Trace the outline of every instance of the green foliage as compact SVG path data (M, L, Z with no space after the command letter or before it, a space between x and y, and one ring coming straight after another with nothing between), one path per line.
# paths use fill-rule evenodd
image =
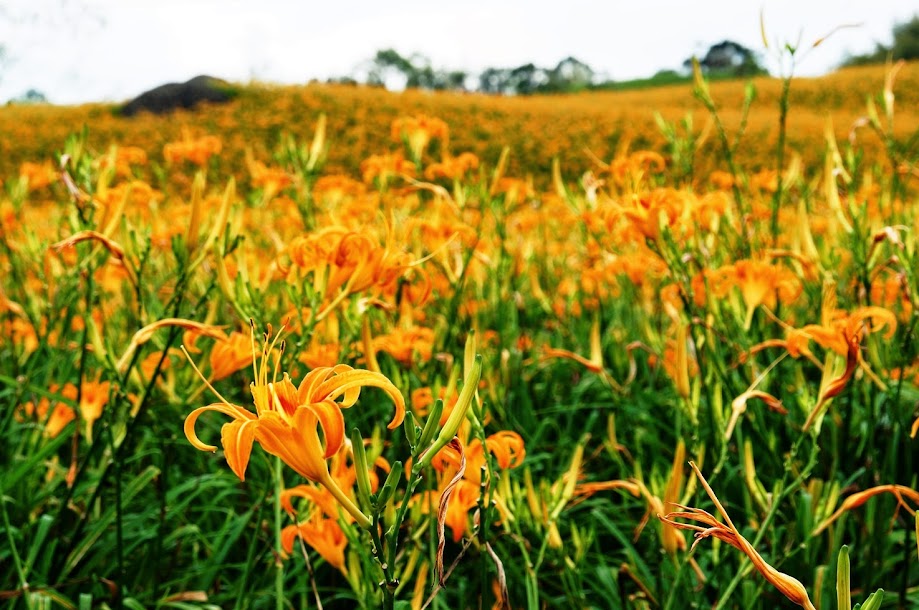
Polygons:
M875 49L869 53L848 57L841 66L853 66L883 63L889 59L896 60L912 60L919 59L919 14L908 21L896 24L893 28L891 44L876 43Z

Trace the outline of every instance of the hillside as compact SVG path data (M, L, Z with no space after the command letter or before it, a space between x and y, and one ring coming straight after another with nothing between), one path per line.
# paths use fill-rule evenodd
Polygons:
M390 125L398 116L422 113L443 119L450 128L451 152L472 151L487 163L494 163L505 145L511 149L510 173L548 177L552 158L559 157L565 177L574 180L594 164L586 150L607 161L619 147L665 149L665 143L655 122L654 111L659 111L668 121L680 120L691 111L696 132L704 129L708 114L693 98L691 86L683 85L618 92L595 92L561 96L495 97L478 94L434 93L413 90L397 93L378 89L318 84L280 87L256 84L243 88L240 96L230 104L165 116L119 117L116 106L95 104L70 107L42 106L8 106L0 109L0 175L15 174L21 162L52 158L52 151L60 151L67 136L87 126L89 146L100 152L114 143L142 147L154 162L162 160L162 147L189 128L195 133L219 135L229 153L222 158L236 165L247 146L261 159L275 148L284 132L306 142L320 113L328 114L330 147L327 169L355 175L360 163L367 155L391 148ZM802 155L808 164L820 156L827 117L832 117L838 139L846 139L854 122L865 113L865 100L883 89L884 67L874 66L848 69L820 78L794 80L790 92L789 149ZM738 152L740 162L750 168L771 164L782 81L759 77L751 82L757 91L745 136ZM919 63L901 69L895 89L897 97L896 131L912 133L919 125ZM733 133L739 123L746 82L730 81L710 85L728 132ZM711 137L702 151L701 168L711 169L715 142ZM868 148L877 144L873 135L863 132Z

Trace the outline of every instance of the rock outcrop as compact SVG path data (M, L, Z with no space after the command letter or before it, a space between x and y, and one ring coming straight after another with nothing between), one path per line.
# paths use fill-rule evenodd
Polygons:
M122 107L121 112L124 116L132 116L142 111L146 111L156 114L164 114L180 108L190 109L202 102L219 103L227 102L235 96L235 89L228 83L220 79L205 75L201 75L183 83L170 83L159 86L143 93Z

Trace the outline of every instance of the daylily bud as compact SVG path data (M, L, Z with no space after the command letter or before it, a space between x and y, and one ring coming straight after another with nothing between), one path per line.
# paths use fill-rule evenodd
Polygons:
M413 450L415 448L420 430L417 426L413 414L409 412L403 422L403 426L406 438Z
M380 491L377 495L377 499L374 506L378 510L386 506L394 495L399 481L401 479L403 471L403 463L400 461L395 461Z
M441 399L437 399L430 411L427 418L419 440L417 446L423 448L428 446L433 439L444 408L444 401Z
M836 586L837 596L837 610L851 610L850 575L850 565L848 553L848 546L843 545L840 550L837 563L837 582Z
M464 419L475 395L482 371L482 355L476 355L474 363L467 372L463 388L451 413L446 423L433 443L418 462L418 467L428 464L438 451L453 439Z
M372 506L371 497L371 488L366 453L362 437L357 427L352 429L350 436L356 481L358 492L358 500L362 506L367 507Z

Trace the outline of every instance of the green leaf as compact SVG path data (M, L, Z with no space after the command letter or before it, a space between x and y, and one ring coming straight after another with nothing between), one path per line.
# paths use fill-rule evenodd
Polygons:
M28 575L35 563L36 558L40 550L46 549L44 543L55 518L50 515L46 514L39 517L35 533L32 538L31 545L26 561L25 573Z
M11 489L23 478L28 474L38 472L45 473L45 469L37 467L49 457L55 453L61 446L72 438L70 434L58 434L58 435L31 455L22 463L19 466L0 477L0 488L5 493Z
M222 568L228 554L236 545L240 537L252 518L256 507L253 507L243 514L227 520L223 528L218 532L213 533L213 539L223 542L218 550L211 558L204 574L199 580L195 589L209 590L219 572Z
M850 565L848 553L848 546L842 546L838 555L837 568L837 581L836 585L837 595L837 610L851 610L850 577Z
M92 528L88 530L84 537L69 555L61 577L68 575L80 562L89 551L112 526L116 518L116 507L113 502L93 524ZM150 485L155 477L159 475L160 470L153 466L149 466L129 483L124 487L122 495L122 506L127 506L135 496Z

